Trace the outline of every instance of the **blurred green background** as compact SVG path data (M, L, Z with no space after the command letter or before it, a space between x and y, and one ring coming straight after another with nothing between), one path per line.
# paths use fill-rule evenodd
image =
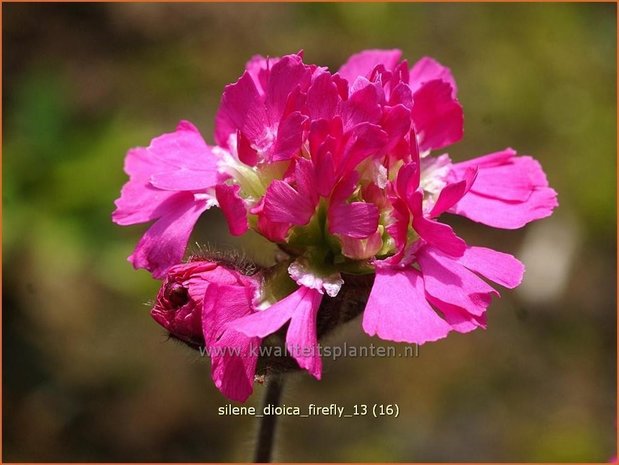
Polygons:
M283 418L276 458L288 461L607 461L616 451L616 4L9 4L3 5L3 460L8 461L230 461L250 459L256 424L251 417L217 417L217 407L228 403L211 384L208 361L169 340L147 313L159 284L125 261L146 227L120 227L110 223L113 202L126 178L121 168L126 150L174 128L179 119L191 119L211 143L213 119L224 84L236 81L251 54L279 55L304 49L306 61L337 69L350 54L365 48L401 47L410 63L427 54L452 67L465 111L465 138L448 151L456 161L511 146L539 158L559 195L560 207L551 218L518 231L494 231L464 220L452 221L466 241L515 253L528 265L524 285L516 292L506 292L489 309L489 329L423 346L419 358L326 360L322 382L297 374L287 387L284 401L287 405L378 403L399 403L399 419ZM241 248L261 260L268 258L261 242L252 236L236 241L229 238L220 213L214 210L203 217L193 240ZM357 319L331 339L331 343L365 344L377 341L364 336ZM248 404L258 405L263 389L258 385Z

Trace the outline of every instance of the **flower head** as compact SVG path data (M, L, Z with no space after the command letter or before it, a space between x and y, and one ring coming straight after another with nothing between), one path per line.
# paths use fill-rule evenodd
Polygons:
M460 140L463 134L463 112L452 71L427 56L409 67L399 50L367 50L352 56L335 74L320 66L305 64L301 53L275 58L252 57L240 79L225 87L215 122L215 146L208 147L190 123L181 123L176 132L153 140L151 147L128 152L126 170L130 177L118 201L114 220L122 225L157 220L141 240L130 261L160 277L170 269L161 300L163 306L177 306L174 316L160 320L188 338L195 336L197 325L192 304L204 310L228 291L219 284L208 284L219 293L193 296L176 267L197 217L211 205L218 205L226 217L231 235L241 235L252 229L278 245L282 252L275 272L265 274L264 289L279 288L279 293L264 292L243 311L222 307L215 322L200 320L206 344L231 344L284 332L287 348L313 349L318 345L320 321L325 312L338 312L329 303L342 296L349 276L374 276L363 318L363 328L368 334L391 340L420 344L445 337L450 331L467 332L486 325L485 312L497 292L486 280L511 289L521 283L524 267L515 257L486 248L469 245L441 220L444 214L456 214L495 228L514 229L550 215L558 202L538 161L508 149L455 164L442 149ZM318 379L321 375L321 361L315 350L290 350L295 361Z

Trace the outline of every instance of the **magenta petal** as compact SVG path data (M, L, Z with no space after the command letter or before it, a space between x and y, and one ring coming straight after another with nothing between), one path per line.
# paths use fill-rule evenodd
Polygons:
M508 229L518 229L533 221L550 216L557 205L556 192L550 188L543 188L534 191L527 202L507 202L499 199L487 197L470 192L449 211L466 217L476 222L497 228Z
M296 55L288 55L283 57L276 63L272 67L267 86L265 103L268 109L268 114L271 122L278 122L283 115L288 99L290 95L296 87L306 87L309 83L311 73L308 67L303 64L300 56Z
M392 153L395 147L399 145L409 133L411 121L410 111L405 106L400 104L393 107L384 107L383 117L381 122L381 126L388 136L387 146L385 148L385 152Z
M308 90L306 103L307 113L312 121L323 119L331 119L334 115L339 101L341 100L339 96L337 86L329 73L323 72L314 78L312 84Z
M259 159L257 151L251 146L251 142L239 131L237 131L237 147L238 157L241 162L245 164L250 166L254 166L258 163Z
M475 315L482 315L490 303L492 294L499 295L496 291L484 281L455 260L449 258L431 247L425 247L418 252L417 257L423 276L425 284L425 291L430 295L443 302L462 308Z
M235 320L228 324L228 327L244 334L250 337L259 337L263 338L279 330L292 316L300 301L299 290L298 290L264 310L259 311L248 316Z
M458 102L452 95L452 87L447 83L440 80L428 82L413 94L412 118L416 131L419 136L419 147L422 152L435 149L439 149L459 141L463 134L463 113L462 108Z
M315 205L307 200L310 200L298 192L287 183L280 180L275 180L270 185L265 195L265 200L264 213L266 218L273 222L288 223L299 225L304 225L308 223L315 210Z
M468 168L464 175L464 179L458 182L449 184L441 191L437 200L430 213L430 217L436 217L446 211L459 201L471 188L476 179L477 173L477 169L473 168Z
M377 154L381 152L387 142L387 134L378 126L373 124L361 123L354 128L344 150L343 158L338 167L340 175L353 170L363 161L369 157Z
M537 161L527 156L516 156L516 152L511 149L502 151L453 165L453 176L460 177L463 170L476 166L479 170L478 177L470 190L450 211L481 223L498 228L513 229L519 228L532 221L549 216L558 204L556 192L551 188L541 167Z
M236 185L218 184L215 189L217 200L221 209L227 220L230 233L235 236L239 236L245 233L249 228L247 216L247 210L243 199L239 196L240 186Z
M164 134L153 139L147 148L136 148L129 151L125 159L125 171L130 177L129 181L123 186L120 197L115 203L117 208L112 215L112 220L118 224L125 225L147 222L162 216L160 206L171 198L175 193L162 190L155 187L151 184L151 176L160 174L164 179L167 174L174 173L181 169L191 171L198 170L206 172L205 178L199 182L201 186L214 184L218 180L212 176L216 160L196 128L191 123L181 120L175 132ZM183 188L175 190L186 190Z
M409 77L410 86L413 92L419 89L424 83L439 79L444 81L450 84L455 98L457 91L455 80L449 68L445 67L435 60L429 57L424 57L417 61L411 69Z
M339 234L354 238L361 239L366 238L376 232L378 226L379 214L378 208L372 204L361 202L343 203L331 204L328 211L329 231L334 234Z
M524 273L524 266L521 262L511 255L482 247L468 247L462 257L458 258L458 262L467 268L503 286L511 289L517 287L522 281Z
M147 231L139 242L133 253L128 259L135 268L144 268L150 271L156 279L163 277L168 268L180 262L183 256L191 232L198 218L208 207L207 201L196 202L192 193L177 193L164 205L160 206L159 218Z
M421 344L443 338L450 332L451 326L438 316L425 299L423 280L418 271L411 269L394 269L377 268L375 280L363 315L363 330L371 336L376 335L382 339L395 341Z
M281 59L278 57L268 57L266 58L260 55L253 55L245 65L245 69L251 76L260 95L264 95L269 75L271 67Z
M241 130L252 142L262 137L268 121L264 105L252 78L246 71L237 82L225 87L215 121L215 139L218 145L228 148L228 139L231 134L236 134L237 130Z
M360 124L365 123L375 124L379 123L381 116L381 108L380 106L382 94L382 88L378 85L370 82L360 77L355 83L357 88L351 89L351 94L348 100L342 102L339 110L344 126L345 130L349 130Z
M390 263L398 263L400 260L407 244L408 236L408 229L410 222L410 213L404 201L399 198L395 198L392 202L393 209L391 213L393 220L393 222L386 227L388 234L394 239L397 252L394 256L387 259Z
M436 248L453 257L458 257L462 255L466 248L466 243L460 238L455 233L449 225L426 218L423 214L421 205L423 193L418 189L413 194L409 203L409 207L413 213L413 227L422 239Z
M337 74L351 83L359 76L368 77L375 67L380 64L383 64L387 70L393 70L400 59L401 55L401 51L396 49L386 50L371 49L365 50L359 53L352 55L342 67L338 70Z
M228 327L251 337L264 337L280 329L287 321L291 320L286 339L286 347L301 367L306 369L319 380L321 372L321 363L316 333L316 315L319 308L322 296L317 290L301 287L291 294L264 310L231 322Z
M310 289L302 286L297 292L299 295L299 300L293 315L287 332L286 343L287 349L295 359L301 368L305 369L317 379L321 378L322 363L318 345L316 320L318 311L323 295L314 289Z
M158 173L151 176L150 181L154 187L165 190L180 191L195 191L205 189L216 185L219 181L221 175L217 172L216 166L211 170L193 170L182 168L177 170Z
M112 214L112 219L116 224L123 225L128 225L148 222L159 217L160 207L163 203L167 203L178 193L154 188L147 180L133 178L123 186L121 192L121 196L115 202L116 209ZM128 158L135 155L137 150L129 151Z
M209 347L215 343L223 331L226 324L232 321L243 317L252 313L253 288L239 285L220 285L212 283L207 286L203 299L202 324L202 329L206 346Z
M290 114L280 123L276 140L271 159L273 161L278 161L287 160L291 158L299 152L302 144L303 129L303 125L307 118L297 111Z
M251 338L229 329L225 331L217 343L211 349L211 376L216 387L229 399L240 402L245 402L252 393L257 361L257 349L260 345L260 339L256 337Z
M463 309L454 305L449 304L433 297L426 293L426 297L429 302L441 312L444 318L452 327L456 331L462 333L467 333L479 328L486 329L486 314L479 315L474 315Z

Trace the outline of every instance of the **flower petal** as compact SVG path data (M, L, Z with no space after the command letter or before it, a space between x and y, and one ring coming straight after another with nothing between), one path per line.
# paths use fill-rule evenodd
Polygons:
M409 78L410 86L413 92L417 91L422 85L433 80L439 79L451 84L454 99L456 97L457 87L453 76L450 69L442 65L431 57L423 57L415 63L413 67L411 68Z
M186 121L181 121L175 132L167 133L153 139L148 147L130 149L125 159L125 171L130 177L129 181L123 186L120 197L115 203L117 208L112 215L113 222L122 225L126 225L147 222L160 217L160 206L175 194L154 187L151 183L151 178L160 173L164 178L180 170L189 171L199 170L201 174L198 188L213 186L219 178L215 170L216 159L202 138L195 126ZM174 190L186 190L182 187ZM196 188L195 183L192 188Z
M441 80L435 80L427 83L414 93L413 97L412 118L419 140L419 149L423 152L430 150L443 148L460 140L463 134L463 113L462 108L458 102L452 95L452 88L449 84Z
M511 255L482 247L468 247L462 256L457 261L467 268L503 286L511 289L517 287L522 281L525 269L521 262Z
M437 200L430 213L430 217L436 217L446 211L459 201L471 188L476 178L478 172L476 168L469 168L465 171L464 178L460 181L449 184L442 189Z
M168 269L181 261L191 232L199 216L211 205L206 201L195 201L193 194L182 192L170 197L169 201L161 205L157 214L160 218L149 228L139 242L133 253L128 259L136 269L144 268L151 272L155 278L162 278Z
M480 170L478 176L468 193L455 205L449 211L475 221L494 227L508 229L517 229L532 221L549 216L557 205L557 193L551 188L539 163L529 156L516 156L516 152L511 149L505 150L453 165L452 176L460 177L464 169L476 167Z
M351 83L359 76L368 77L375 67L380 64L383 64L387 70L394 69L401 56L401 51L396 49L389 50L369 49L356 54L352 55L342 67L338 70L337 74Z
M223 334L219 340L211 349L211 376L216 387L229 399L240 402L245 402L252 393L257 361L258 357L251 354L260 344L260 338L255 337L251 338L228 328Z
M291 319L286 338L286 347L301 368L305 369L313 376L317 379L321 378L322 363L317 338L317 324L316 320L318 311L323 295L315 289L302 287L297 291L300 295L300 300Z
M437 315L425 299L423 287L423 279L417 270L411 269L401 269L377 268L375 280L363 315L363 330L371 336L376 335L382 339L395 341L421 344L443 338L450 332L451 326Z
M347 203L343 202L341 203L331 204L328 211L329 231L333 234L339 234L358 239L364 239L376 232L378 226L379 214L378 208L375 205L363 202L357 202Z
M203 306L201 319L204 338L207 347L214 345L222 333L227 323L245 316L252 314L252 304L254 288L237 285L221 285L211 282L206 289L203 300Z
M419 236L434 247L453 257L458 257L462 255L466 248L466 243L460 238L455 233L449 225L432 220L424 216L421 205L422 205L423 194L419 189L412 194L409 206L413 214L413 219L412 223L413 227Z
M240 186L234 185L221 184L216 186L215 190L218 203L227 220L230 233L235 236L243 235L249 228L247 216L247 210L244 202L239 195Z
M437 299L464 309L473 314L478 316L483 314L490 303L492 294L499 296L498 292L471 271L456 261L444 255L431 247L427 246L418 251L417 257L424 279L426 292Z

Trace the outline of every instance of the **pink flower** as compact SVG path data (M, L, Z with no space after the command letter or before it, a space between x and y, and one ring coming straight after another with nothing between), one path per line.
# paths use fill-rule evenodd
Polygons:
M125 170L130 177L129 181L124 185L112 216L114 222L121 225L128 225L156 221L141 239L129 260L137 268L144 268L152 272L154 277L162 277L171 266L181 261L191 232L199 216L216 203L213 188L224 178L218 173L215 158L197 130L190 122L182 121L175 132L156 137L147 148L136 148L129 151L125 160Z
M443 214L457 214L492 227L514 229L550 215L558 202L539 163L510 149L455 164L446 153L434 153L462 139L463 115L452 70L425 56L410 67L398 50L367 50L351 56L337 72L303 62L301 53L275 58L252 57L240 79L225 87L215 121L215 146L209 148L192 125L182 122L176 132L154 139L150 147L129 151L125 168L131 179L124 187L112 218L120 225L156 221L141 240L129 261L159 277L182 258L191 230L202 211L217 204L226 217L231 235L241 235L252 229L278 245L281 252L273 272L266 275L264 287L284 289L288 292L262 293L256 301L247 298L250 277L233 276L241 281L222 284L230 270L195 270L192 264L171 268L161 293L161 306L175 309L156 317L171 333L191 344L200 343L200 330L206 347L242 347L285 328L286 346L298 365L320 379L321 369L316 322L321 305L338 295L344 283L343 275L376 275L362 320L365 332L390 340L421 344L445 337L451 330L464 333L486 325L486 311L497 292L487 281L512 289L522 281L524 267L515 257L487 248L469 245L441 220ZM250 380L255 358L213 358L213 376L220 390L240 400L251 392ZM188 281L183 272L187 266L196 277Z
M245 275L232 267L209 261L193 261L170 268L161 286L155 305L151 311L152 317L174 337L185 342L194 348L205 347L211 355L211 373L214 383L222 393L233 400L245 401L252 391L257 359L256 349L260 344L260 338L246 336L225 326L231 321L255 313L254 302L260 283L257 278Z

